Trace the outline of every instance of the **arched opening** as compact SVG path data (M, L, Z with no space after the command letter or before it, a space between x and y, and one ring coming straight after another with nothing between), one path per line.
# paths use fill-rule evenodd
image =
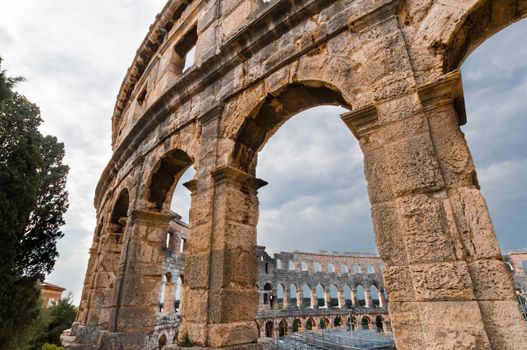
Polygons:
M334 319L334 323L333 321L334 327L340 327L342 322L342 318L340 316L336 316Z
M343 297L345 301L345 305L348 309L352 307L351 289L348 285L344 285L342 289L343 289Z
M372 307L378 307L380 306L379 291L376 285L372 284L370 287L370 293L372 301Z
M304 261L302 261L301 266L302 271L308 271L308 266L306 262Z
M357 322L354 316L350 317L352 318L348 318L347 325L347 330L352 331L357 330Z
M354 273L360 273L362 272L361 267L360 265L356 264L354 266L353 264L353 269Z
M277 286L276 293L276 308L280 310L281 309L283 309L284 305L284 299L285 295L284 291L284 287L280 282Z
M279 337L283 337L288 335L287 331L288 325L286 320L284 319L280 321L279 326Z
M373 265L369 264L366 266L366 270L368 274L374 273L374 269Z
M527 35L527 20L508 25L525 16L527 9L516 1L500 4L502 6L516 6L513 11L497 11L492 6L497 1L486 1L471 13L454 34L445 55L445 73L460 68L462 73L463 89L467 118L467 123L461 127L467 142L477 173L477 185L485 199L490 216L487 230L490 234L486 241L494 246L494 232L502 253L527 247L524 233L518 228L527 226L527 191L524 185L527 180L525 169L527 165L527 142L525 135L527 124L525 117L527 113L527 49L525 45L517 45L524 42ZM524 303L526 294L516 288L515 292L525 319L527 319L527 310ZM508 338L509 328L505 328L499 332L495 332L501 336L491 336L490 340L503 346L499 338ZM522 279L513 268L512 275L517 284ZM483 321L487 324L494 324L495 320L489 321L486 316ZM525 327L515 333L522 333L525 340ZM508 313L511 320L516 316L513 311ZM494 309L482 311L494 315ZM510 265L504 268L510 270ZM509 286L501 285L505 289Z
M129 206L129 194L127 189L124 189L120 194L114 206L111 217L110 221L111 227L111 232L115 243L120 244L124 241L125 225L126 227L127 222Z
M344 274L348 272L348 269L346 264L341 264L341 273Z
M267 321L265 325L265 336L269 338L273 338L274 336L274 326L272 321Z
M328 329L330 324L329 320L326 318L321 318L319 322L319 328L322 329Z
M328 272L330 273L334 273L335 271L335 267L334 263L331 263L331 261L328 265Z
M293 322L293 332L301 332L302 330L302 324L300 320L295 318Z
M309 318L306 323L306 330L310 331L314 329L313 328L315 324L314 320L311 318Z
M180 313L181 299L181 295L183 283L182 276L179 276L176 282L175 289L174 311L175 310L178 314Z
M150 180L148 199L157 211L167 211L170 206L175 188L180 179L186 171L193 163L190 157L182 150L177 149L169 152L161 158L154 168L154 170Z
M329 307L332 308L338 308L339 304L338 298L338 294L336 286L334 284L330 284L329 288L330 298L330 303Z
M375 320L376 331L377 330L379 332L383 332L384 328L384 324L383 319L381 316L377 316Z
M361 329L364 330L368 330L369 328L370 323L370 319L366 316L364 316L361 321Z
M366 305L365 291L364 288L361 284L358 284L356 290L357 288L357 294L358 306L365 307Z
M272 310L274 307L275 302L273 294L273 285L269 282L264 285L263 292L263 304L266 305Z
M159 349L162 349L167 343L167 338L165 334L162 334L159 339L158 341L158 345Z
M309 285L305 284L303 284L302 289L302 296L303 300L302 304L304 308L310 308L311 306L311 288Z
M317 302L316 306L320 308L323 307L325 307L325 303L324 294L325 290L323 286L319 284L316 287L316 296Z
M298 305L297 294L297 289L295 285L294 284L290 284L289 289L289 295L291 306L296 306Z

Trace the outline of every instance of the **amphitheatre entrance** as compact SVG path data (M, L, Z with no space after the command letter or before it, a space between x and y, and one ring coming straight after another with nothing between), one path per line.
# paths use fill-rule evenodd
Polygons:
M173 216L169 209L174 188L187 168L195 169L194 178L184 184L191 192L190 224L181 297L182 324L177 335L199 346L214 348L257 348L258 331L255 316L258 308L256 238L258 215L258 189L267 183L255 177L259 151L289 117L308 108L330 104L348 109L341 119L361 144L378 250L386 266L384 272L391 321L398 349L527 349L527 330L516 301L511 277L505 267L484 199L480 193L472 157L459 126L466 122L461 77L458 68L468 54L496 31L527 16L527 3L522 0L409 0L405 1L387 0L169 0L138 50L119 92L113 118L113 156L103 173L96 190L97 224L78 317L72 331L77 349L154 349L160 344L154 334L164 273L162 267L169 226ZM195 52L193 66L188 63Z

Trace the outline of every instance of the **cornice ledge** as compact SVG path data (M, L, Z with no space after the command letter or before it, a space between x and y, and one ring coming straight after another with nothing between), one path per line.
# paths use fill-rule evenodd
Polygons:
M377 24L395 16L402 3L402 0L380 0L374 1L369 0L367 1L363 1L356 5L360 10L348 20L348 26L352 32L358 33L363 31L369 27ZM373 1L373 5L371 5Z
M167 223L173 220L176 216L173 214L166 214L152 211L135 209L130 214L132 222L146 222Z
M446 105L453 104L458 116L459 125L464 125L467 121L464 98L461 74L458 69L438 77L436 80L418 87L417 91L425 112L434 110L435 109Z
M229 166L224 166L212 171L211 175L216 183L225 182L225 181L236 182L240 183L243 182L247 183L252 186L256 190L268 184L267 182L252 175L236 168Z
M364 107L342 114L341 118L351 131L359 140L367 133L378 128L379 126L379 122L377 108L371 104Z

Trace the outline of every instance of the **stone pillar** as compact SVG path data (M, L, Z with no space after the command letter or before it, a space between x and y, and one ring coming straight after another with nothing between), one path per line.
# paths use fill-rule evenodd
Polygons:
M135 334L142 334L153 331L156 323L163 273L163 263L165 255L164 247L168 226L173 216L154 212L135 210L131 212L130 226L126 240L126 248L121 257L119 265L119 275L116 280L116 306L112 314L111 330L116 333ZM137 339L132 336L123 337L122 344L126 349L141 349L144 344L137 344Z
M370 308L373 306L371 292L370 288L366 288L364 289L365 301L365 307Z
M86 321L85 325L99 327L105 329L110 329L112 311L115 306L115 285L118 265L123 247L123 242L115 240L115 225L109 223L99 245L99 253L97 258L95 271L93 277L93 287L89 296L88 303L90 306L86 314ZM121 229L125 232L129 229L125 226Z
M296 301L297 307L298 309L302 309L304 307L303 302L303 293L302 286L301 288L297 288L296 295Z
M337 289L338 309L345 309L346 307L346 303L343 291L341 289Z
M359 305L357 294L357 291L356 287L352 287L350 292L351 296L351 302L353 307L358 307Z
M443 348L476 349L517 349L527 343L527 330L514 300L511 277L506 272L485 203L479 191L474 166L459 125L465 121L460 84L454 82L456 73L447 75L424 86L417 86L413 65L419 63L410 59L397 13L400 2L387 0L376 4L372 10L358 9L349 20L350 28L361 45L369 66L385 73L385 79L361 82L370 85L375 101L366 96L343 119L357 137L364 153L365 171L378 250L387 267L383 273L390 300L389 309L398 350ZM380 52L389 52L390 60Z
M256 235L256 226L258 218L258 210L257 189L266 183L251 175L234 168L224 167L213 171L210 178L206 173L196 173L197 180L192 185L195 189L192 199L191 221L192 231L187 243L185 266L185 310L179 335L187 334L196 345L216 348L256 342L258 335L254 321L258 306L258 292L254 287L257 281ZM210 133L208 121L203 128L203 133Z
M289 309L290 305L290 291L289 286L286 286L283 291L284 295L283 296L283 309L285 310Z
M329 289L329 287L325 287L327 288L324 291L324 307L328 310L332 309L331 308L331 295Z
M163 303L163 313L167 315L168 315L174 312L175 294L174 282L173 280L169 281L167 280L165 287L165 295Z
M314 288L310 289L310 308L313 309L318 309L318 302L316 293L316 289L312 289Z

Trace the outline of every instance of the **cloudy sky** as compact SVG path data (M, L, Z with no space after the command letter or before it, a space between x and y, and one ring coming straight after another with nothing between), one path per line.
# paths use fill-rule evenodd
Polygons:
M49 282L61 285L73 292L75 302L79 301L95 219L93 193L99 176L111 155L110 140L112 110L119 86L135 52L157 12L163 7L165 0L16 0L0 0L0 53L11 76L24 76L27 80L17 88L41 107L45 121L41 128L43 133L55 135L66 144L66 161L71 167L68 188L70 195L70 209L66 216L65 237L59 244L60 255L55 270L48 278ZM340 109L333 107L320 107L295 116L283 126L265 147L259 158L258 176L268 181L269 185L260 190L261 210L258 242L273 252L293 250L318 251L375 251L361 155L357 142L339 119ZM487 199L502 248L506 250L527 247L527 189L527 137L527 44L527 20L499 33L471 55L463 67L465 95L469 123L464 128L475 159L483 192ZM177 211L188 211L188 194L179 185L173 204Z

